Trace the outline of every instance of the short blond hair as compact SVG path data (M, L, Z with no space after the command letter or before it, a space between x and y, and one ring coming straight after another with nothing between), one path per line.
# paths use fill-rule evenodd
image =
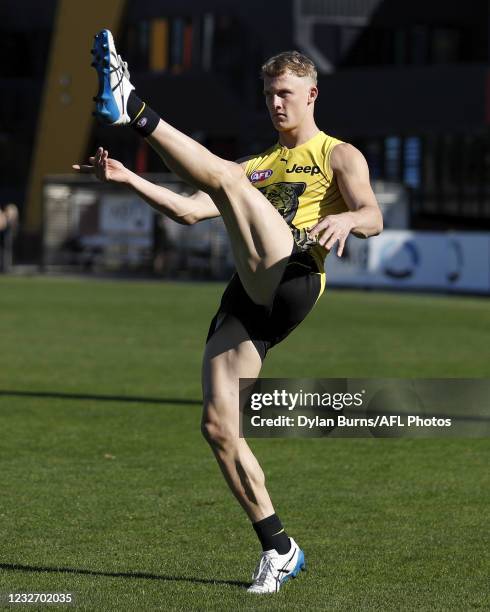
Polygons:
M285 72L290 72L295 75L301 77L310 77L316 85L317 83L317 72L316 67L311 59L297 51L286 51L276 55L267 60L262 66L261 71L261 78L282 76Z

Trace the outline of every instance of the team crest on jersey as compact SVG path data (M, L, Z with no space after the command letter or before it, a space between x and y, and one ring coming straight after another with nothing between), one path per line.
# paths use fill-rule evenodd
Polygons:
M298 209L299 203L299 198L304 192L307 185L303 182L280 182L258 188L259 190L279 212L291 228L295 242L300 248L305 249L316 244L316 241L309 239L306 230L295 227L292 222Z
M273 175L273 170L271 169L265 169L267 170L263 170L255 171L251 174L250 179L252 183L263 181L269 178Z
M289 225L290 225L296 214L299 204L299 198L304 192L306 188L306 183L302 182L278 182L258 189L270 201Z

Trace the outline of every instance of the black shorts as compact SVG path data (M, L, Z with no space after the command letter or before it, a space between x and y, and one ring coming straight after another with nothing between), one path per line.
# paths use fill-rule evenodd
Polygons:
M321 294L323 288L322 274L314 257L307 251L300 251L291 255L280 283L277 290L271 307L262 306L253 302L245 290L237 273L233 275L222 297L220 306L210 325L207 342L215 332L219 316L223 314L230 314L239 320L245 328L263 361L268 350L288 336L303 320L313 307Z

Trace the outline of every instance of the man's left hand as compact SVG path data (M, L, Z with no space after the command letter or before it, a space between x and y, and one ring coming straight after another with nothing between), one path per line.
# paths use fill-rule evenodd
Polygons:
M343 252L346 240L354 225L354 221L350 212L346 212L327 216L308 231L309 238L313 238L319 236L318 241L325 249L330 250L338 240L337 256L341 257Z

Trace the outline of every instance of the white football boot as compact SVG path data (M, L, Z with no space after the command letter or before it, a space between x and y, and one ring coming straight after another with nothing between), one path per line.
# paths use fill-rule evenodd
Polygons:
M96 106L94 115L103 122L110 125L126 125L130 123L130 118L127 112L127 103L130 93L135 88L130 82L130 76L127 65L117 53L111 31L104 29L95 35L92 51L93 60L91 65L95 68L98 76L99 86L97 95L94 99Z
M282 584L291 578L295 578L301 570L305 570L305 560L304 553L298 546L292 537L290 539L291 547L288 553L280 556L275 549L264 551L256 568L252 577L253 581L252 585L248 588L248 592L257 594L274 593L278 592Z

